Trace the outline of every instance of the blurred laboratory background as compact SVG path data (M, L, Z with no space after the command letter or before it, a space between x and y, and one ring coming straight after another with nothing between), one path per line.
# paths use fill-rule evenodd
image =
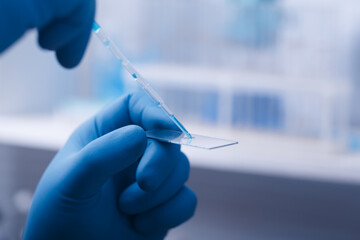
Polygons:
M97 20L147 80L151 83L190 132L239 141L237 146L211 151L207 151L186 147L182 148L190 159L192 170L189 184L199 196L198 209L194 218L170 233L167 239L181 240L190 239L360 239L360 9L358 0L130 0L102 0L97 2ZM77 125L120 96L138 89L127 73L112 57L95 37L91 39L86 56L79 67L70 71L61 68L51 53L38 48L36 31L29 31L25 37L0 57L0 240L18 239L21 234L36 183L51 159Z

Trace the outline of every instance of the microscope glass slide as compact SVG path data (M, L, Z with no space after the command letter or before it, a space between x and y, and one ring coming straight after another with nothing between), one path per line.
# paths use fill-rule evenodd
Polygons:
M151 130L145 132L148 138L170 143L190 146L210 150L224 147L237 144L238 142L227 140L192 134L192 138L188 138L183 132L171 130Z

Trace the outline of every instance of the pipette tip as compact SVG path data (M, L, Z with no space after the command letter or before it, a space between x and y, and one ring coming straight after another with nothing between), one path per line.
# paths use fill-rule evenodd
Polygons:
M96 33L98 33L100 30L101 29L98 23L94 21L93 23L92 30Z
M188 139L192 139L193 138L192 136L185 128L180 122L173 114L171 117L171 118L173 121L177 126L185 135Z

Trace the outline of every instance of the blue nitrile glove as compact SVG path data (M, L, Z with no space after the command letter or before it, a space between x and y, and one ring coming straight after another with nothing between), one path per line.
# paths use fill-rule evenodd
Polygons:
M189 162L178 146L147 139L143 129L174 128L165 115L145 96L137 94L124 97L108 108L86 122L76 130L48 167L41 179L34 196L23 238L27 240L102 239L128 239L132 240L143 239L163 239L169 229L177 226L187 220L193 215L197 202L196 197L192 191L184 185L189 175Z
M91 31L92 24L94 20L95 8L95 0L0 0L0 54L17 40L29 29L36 28L39 33L39 42L40 46L46 49L56 51L57 58L61 65L67 68L71 68L77 65L81 60L87 46Z

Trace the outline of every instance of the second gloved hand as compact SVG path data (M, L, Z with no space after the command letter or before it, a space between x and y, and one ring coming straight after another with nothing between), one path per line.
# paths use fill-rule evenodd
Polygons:
M67 68L71 68L77 65L82 59L88 43L95 12L95 0L0 0L0 27L1 31L0 46L0 53L12 44L19 38L29 29L34 28L38 29L39 35L39 42L40 46L46 49L56 51L57 58L61 65Z
M138 95L130 95L121 99L85 123L76 130L62 150L58 153L45 172L36 190L26 226L24 239L48 240L67 239L129 239L133 240L144 239L163 239L169 229L179 225L188 219L193 215L196 204L196 198L193 192L184 185L189 175L189 162L178 146L147 139L143 129L166 128L173 128L172 124L167 118L146 96Z

